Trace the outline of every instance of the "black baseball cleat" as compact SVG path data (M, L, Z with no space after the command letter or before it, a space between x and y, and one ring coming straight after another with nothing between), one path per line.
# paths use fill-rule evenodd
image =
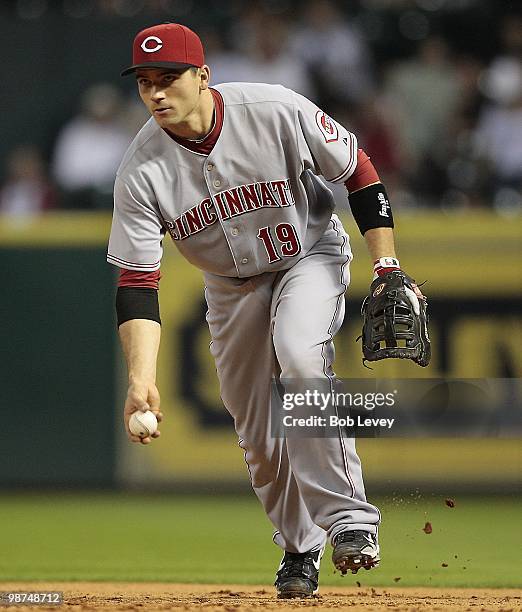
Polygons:
M313 552L297 553L286 552L277 571L275 584L278 598L304 598L314 596L318 591L318 583L320 562L324 551L324 547L321 550Z
M334 549L332 555L332 560L336 568L344 575L349 571L353 574L357 574L358 570L362 568L369 570L374 567L378 566L380 560L379 555L379 547L376 534L373 534L360 530L342 532L334 539Z

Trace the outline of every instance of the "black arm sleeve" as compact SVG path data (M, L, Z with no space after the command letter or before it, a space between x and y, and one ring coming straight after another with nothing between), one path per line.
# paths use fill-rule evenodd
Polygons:
M159 308L158 292L157 289L137 287L119 287L116 296L116 303L117 321L118 327L123 323L132 319L147 319L155 321L161 324Z
M393 216L384 185L380 182L361 189L349 195L349 202L352 213L362 235L368 230L381 227L394 227Z

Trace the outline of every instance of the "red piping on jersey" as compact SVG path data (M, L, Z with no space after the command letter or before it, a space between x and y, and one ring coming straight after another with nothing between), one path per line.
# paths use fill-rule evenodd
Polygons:
M218 139L223 125L224 109L224 104L222 96L216 89L209 88L214 100L214 110L215 114L214 119L214 126L207 136L200 142L195 142L195 141L179 137L165 130L168 135L175 141L182 145L184 147L199 154L209 155Z
M343 178L352 168L354 161L353 146L355 139L354 135L351 133L349 134L350 144L349 146L350 150L350 155L348 163L341 173L330 179L326 179L332 182L337 182Z
M161 277L160 270L149 272L136 271L125 269L120 269L120 274L118 282L118 287L133 287L159 289L159 282Z
M368 155L364 151L363 149L358 149L357 160L357 165L355 170L348 180L344 183L349 193L352 193L373 184L381 182L379 176Z
M149 264L130 262L119 258L109 253L107 255L107 259L110 260L114 260L119 267L120 263L122 266L131 265L132 265L149 268L156 267L160 262L159 260L153 263Z

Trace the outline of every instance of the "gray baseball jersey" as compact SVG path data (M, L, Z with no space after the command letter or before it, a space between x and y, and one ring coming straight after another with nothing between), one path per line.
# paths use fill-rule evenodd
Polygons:
M333 379L334 338L344 318L344 294L348 286L351 255L348 236L335 214L332 193L316 175L333 182L343 182L353 173L357 162L357 138L305 98L281 86L241 83L216 86L224 101L224 118L219 138L208 156L190 150L171 138L151 119L137 136L123 160L116 179L114 214L107 261L135 271L153 271L159 268L162 252L161 241L168 231L182 254L204 272L212 353L215 359L222 399L232 416L249 471L253 488L275 528L274 541L287 551L302 552L323 547L327 535L332 539L343 530L360 529L375 533L380 518L378 509L366 501L360 463L353 440L338 438L296 439L271 436L271 380L278 375L283 379L314 379L329 389Z
M159 268L162 252L161 241L166 232L170 233L181 253L192 263L203 270L225 276L248 277L265 272L289 268L309 251L325 231L332 212L331 208L319 208L306 170L322 175L330 182L344 182L354 171L357 161L357 142L355 136L333 120L306 98L281 86L258 84L231 83L216 86L224 101L224 121L218 141L209 156L193 152L176 142L151 118L135 138L118 171L115 187L115 207L107 261L121 267L139 271L151 271Z

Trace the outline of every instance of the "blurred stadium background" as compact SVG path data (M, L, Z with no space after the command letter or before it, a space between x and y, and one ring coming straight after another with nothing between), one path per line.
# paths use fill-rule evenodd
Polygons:
M201 275L185 263L171 245L165 251L160 299L164 325L158 377L165 417L161 440L146 448L130 447L120 425L125 373L117 339L114 313L115 271L105 261L114 174L125 148L146 118L134 89L133 79L120 79L119 70L129 63L132 37L142 28L162 21L180 21L202 34L214 83L239 80L282 83L305 94L357 134L385 181L396 213L399 255L405 268L425 285L432 311L433 363L425 371L403 363L381 364L371 373L361 367L360 347L353 342L360 328L359 305L370 280L369 262L341 189L334 192L348 225L355 253L346 323L337 342L337 373L343 376L522 378L521 274L522 202L522 15L518 2L477 0L242 1L178 0L4 0L0 6L1 51L0 236L2 336L0 482L4 491L49 489L197 491L241 493L249 491L248 477L229 417L221 404L208 346ZM501 438L490 431L463 439L452 437L359 441L368 493L395 496L400 490L420 494L519 494L522 474L521 430ZM513 397L513 411L521 411L520 395Z

